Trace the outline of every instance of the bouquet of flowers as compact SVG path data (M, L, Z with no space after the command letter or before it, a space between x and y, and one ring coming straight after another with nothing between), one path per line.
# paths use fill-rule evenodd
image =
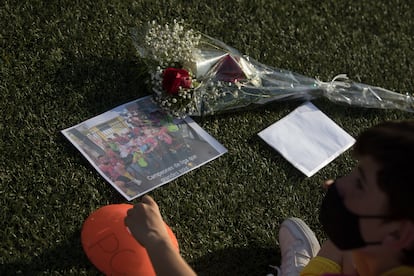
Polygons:
M333 102L372 108L397 109L414 112L414 103L411 95L394 92L381 88L351 81L346 75L339 75L329 82L324 82L289 71L265 65L243 54L221 41L191 29L185 28L183 21L175 21L170 24L161 25L154 21L142 28L133 30L133 42L139 55L144 60L150 75L149 85L154 93L154 98L164 110L177 117L209 115L226 111L263 104L278 100L296 99L309 100L320 97L325 97Z

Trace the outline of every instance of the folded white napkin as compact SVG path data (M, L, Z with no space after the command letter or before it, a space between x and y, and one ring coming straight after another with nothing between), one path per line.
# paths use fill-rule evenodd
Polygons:
M307 102L300 106L283 118L257 134L263 139L263 140L276 150L297 168L309 177L331 162L342 153L348 149L355 143L355 139L346 132L331 119L310 102Z

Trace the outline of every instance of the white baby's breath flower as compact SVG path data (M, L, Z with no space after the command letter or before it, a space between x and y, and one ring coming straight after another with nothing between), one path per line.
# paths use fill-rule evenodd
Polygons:
M185 61L189 61L192 57L192 53L199 43L201 38L201 35L191 29L187 30L183 27L183 22L177 20L170 24L160 25L152 21L148 26L148 29L144 41L146 47L150 52L150 58L158 62L158 63L166 66L170 64L179 63L183 64ZM178 60L177 57L181 57Z

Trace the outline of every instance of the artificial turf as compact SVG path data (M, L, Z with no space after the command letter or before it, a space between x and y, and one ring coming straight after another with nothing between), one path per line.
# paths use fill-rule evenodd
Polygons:
M103 1L76 1L2 0L0 4L0 149L0 198L1 202L0 253L0 275L93 275L99 273L86 257L81 247L80 234L82 224L89 214L101 206L127 202L95 170L62 135L60 131L117 106L150 93L144 84L142 65L131 42L130 28L154 19L164 23L180 18L195 29L219 39L265 64L294 71L312 77L328 80L341 73L346 73L352 79L403 93L412 93L414 85L414 5L412 1L280 1L268 0L246 1L123 0ZM268 270L268 264L279 264L280 258L277 236L279 225L287 217L294 216L302 218L313 228L320 239L324 239L318 220L318 209L323 193L319 186L324 179L338 177L348 172L355 163L349 150L309 179L258 138L257 133L301 105L300 100L268 104L260 108L194 119L229 150L227 154L149 193L159 203L162 214L177 236L182 255L200 275L264 275ZM354 137L364 129L381 121L412 118L412 113L395 110L368 109L338 105L321 98L312 102Z

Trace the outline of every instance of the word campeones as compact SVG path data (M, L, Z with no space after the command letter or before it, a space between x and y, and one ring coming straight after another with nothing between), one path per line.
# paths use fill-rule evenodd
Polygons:
M188 164L189 162L193 161L198 157L195 155L193 155L189 157L179 161L179 162L174 163L174 165L168 167L158 172L148 176L147 177L148 180L153 180L159 177L161 177L171 172L172 171L181 167Z

